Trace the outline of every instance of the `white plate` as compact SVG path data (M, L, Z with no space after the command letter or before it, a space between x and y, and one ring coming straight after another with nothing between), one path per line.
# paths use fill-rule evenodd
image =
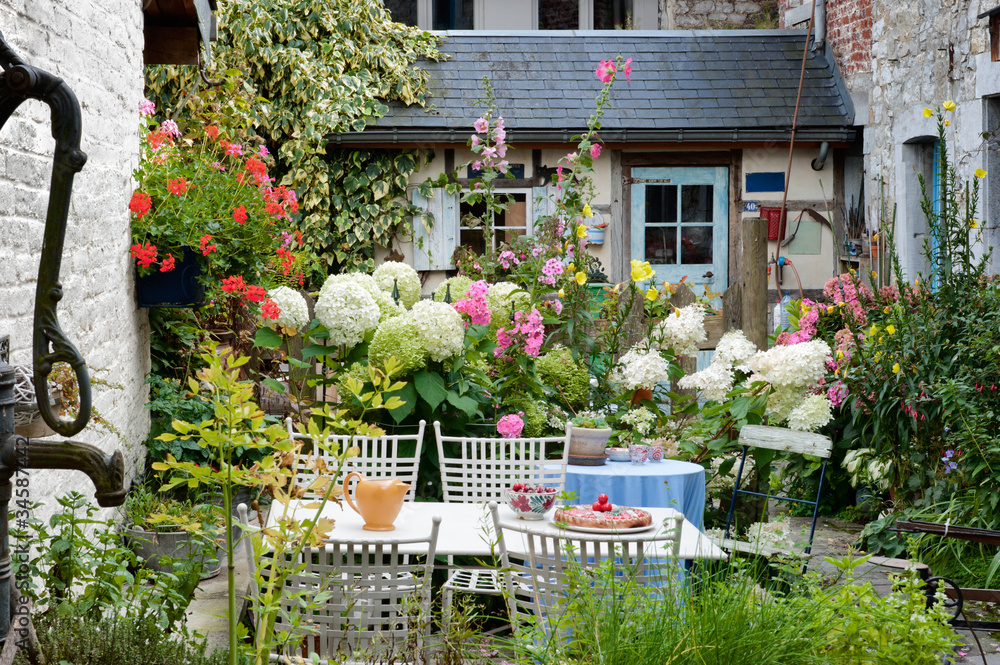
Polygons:
M650 530L658 526L655 522L645 526L621 528L605 528L580 526L567 524L553 520L553 524L564 528L568 530L586 533L599 534L616 533L620 534L631 533L638 533Z

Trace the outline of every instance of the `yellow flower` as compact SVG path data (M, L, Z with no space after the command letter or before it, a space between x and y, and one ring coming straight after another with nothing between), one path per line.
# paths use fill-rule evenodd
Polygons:
M880 343L882 343L884 340L884 336L879 336L878 341Z
M871 278L873 279L877 279L878 274L874 271L872 271L871 274Z
M891 312L891 308L889 306L885 306L887 307L884 307L883 311L885 314L889 314Z
M838 369L834 371L834 373L835 377L839 377L839 369Z
M870 330L869 333L870 336L875 336L878 330L877 326L873 325Z
M927 118L929 118L933 116L933 110L929 108L924 108L923 111L923 116Z
M633 282L645 281L653 277L655 274L648 261L641 261L633 259L631 262L631 278Z
M587 280L587 274L581 271L575 273L575 278L576 282L580 285L584 285Z
M919 278L916 278L915 281L915 286L918 286L919 288L920 282Z
M652 287L647 290L645 295L646 299L650 301L654 301L658 299L659 295L659 291L656 288Z
M900 371L900 365L897 363L895 363L892 369L894 374L898 374Z
M565 296L565 291L562 287L558 292L558 296L561 298L564 298Z
M980 178L984 178L988 174L985 170L981 168L977 168L974 173L975 177Z
M978 226L978 221L976 220L970 220L969 224L970 228L977 228Z
M875 354L874 359L876 362L880 361L881 357L881 352L879 352Z
M829 314L830 314L834 313L835 309L835 307L831 305L826 308L826 312Z
M943 108L947 111L953 112L956 108L956 104L952 100L948 100L942 103Z
M837 350L836 353L836 357L838 360L844 358L844 352L841 350Z
M593 217L593 213L591 208L589 204L588 204L583 207L582 214L587 217Z
M582 238L586 237L587 233L587 229L585 225L581 224L577 226L576 233L577 237L582 239Z
M886 327L886 332L887 332L891 335L895 334L896 330L894 326L894 325L891 324Z
M950 120L946 119L944 121L944 126L949 127L951 124Z
M567 265L566 270L568 272L575 272L575 262L571 262Z

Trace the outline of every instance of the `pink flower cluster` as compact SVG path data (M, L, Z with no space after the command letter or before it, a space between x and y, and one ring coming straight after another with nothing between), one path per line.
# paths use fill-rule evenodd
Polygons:
M516 414L509 414L499 419L497 423L497 432L504 438L517 438L522 432L524 427L523 412Z
M564 272L564 267L561 261L557 258L550 258L545 264L542 269L543 275L538 278L539 282L547 284L551 286L555 286L556 277Z
M609 83L614 77L616 73L616 66L613 60L602 60L596 69L595 74L602 83ZM632 59L628 58L622 65L621 70L626 75L626 80L630 81L631 65Z
M481 325L489 325L491 320L491 315L487 304L486 297L488 290L488 284L483 280L479 280L471 284L467 290L464 298L457 301L453 306L458 312L468 315L472 324Z
M480 151L481 158L472 163L472 168L478 171L487 168L494 168L501 173L506 173L509 165L505 158L508 147L505 142L506 136L503 117L499 115L491 130L490 119L486 116L482 116L472 124L478 135L473 135L470 140L470 145L474 148L482 146ZM478 134L485 135L485 140L481 139Z
M868 321L865 309L873 303L874 296L868 287L858 282L855 277L848 273L844 273L827 281L824 287L824 296L835 304L844 303L848 306L856 324L863 325Z
M511 250L505 250L499 254L498 261L505 270L510 268L513 265L519 265L520 262Z
M827 394L829 401L834 408L838 407L845 402L849 394L849 389L847 385L841 381L838 381L828 389Z
M544 338L544 329L543 318L536 308L532 308L531 313L526 315L522 312L515 312L514 327L509 330L502 327L497 331L497 344L494 350L494 357L499 358L513 345L523 342L523 349L525 354L534 357L538 357Z
M792 333L784 332L779 334L776 340L776 344L789 346L799 343L808 341L814 337L818 330L817 326L819 318L819 311L815 302L809 299L803 299L801 303L800 317L798 321L798 330Z

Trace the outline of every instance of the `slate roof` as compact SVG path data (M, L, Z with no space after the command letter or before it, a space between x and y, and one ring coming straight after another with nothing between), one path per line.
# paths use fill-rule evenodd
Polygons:
M472 104L484 96L480 86L483 76L490 77L511 141L565 141L585 127L601 85L593 73L598 61L621 54L633 58L631 82L618 78L612 93L613 106L603 118L601 136L606 141L720 141L733 142L787 139L795 106L806 32L797 30L744 30L730 31L449 31L440 50L450 58L418 64L430 73L428 108L393 103L388 114L363 132L330 137L334 143L453 142L464 143L481 108ZM813 49L808 57L796 139L841 141L853 139L853 109L847 90L827 49Z

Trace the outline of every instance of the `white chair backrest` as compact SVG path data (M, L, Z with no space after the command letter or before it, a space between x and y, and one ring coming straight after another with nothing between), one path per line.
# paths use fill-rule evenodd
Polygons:
M495 438L442 436L439 420L434 424L444 502L471 503L505 500L504 491L516 483L554 487L560 492L564 490L571 429L568 425L564 435L559 437L516 438L509 439ZM560 457L551 458L561 446Z
M753 425L745 425L740 429L739 443L746 446L811 455L826 459L830 457L832 449L832 441L829 437L813 433L794 430L781 427Z
M403 655L401 651L416 642L417 655L423 660L422 650L431 627L431 580L441 518L435 516L430 533L418 538L329 543L321 549L305 550L297 561L303 567L286 578L283 604L289 609L299 601L293 597L304 591L311 597L323 590L329 591L330 597L323 606L307 611L302 618L313 630L313 634L303 634L303 640L290 640L287 656L300 655L303 647L331 663L340 662L353 654L367 662L394 662ZM400 551L400 545L426 544L427 557L419 564L414 564ZM287 631L292 627L283 624L280 614L276 626Z
M530 609L536 620L542 621L547 633L553 624L558 625L567 606L565 601L570 593L597 593L603 591L590 589L599 580L581 579L581 572L609 565L616 579L628 580L640 585L667 586L675 583L680 564L679 551L683 514L673 510L660 529L648 531L649 539L619 538L610 530L607 535L582 533L562 529L556 534L540 533L533 523L511 520L501 524L497 502L491 502L490 507L494 522L503 570L507 572L508 607L513 619L525 620L525 602L517 597L530 594ZM573 583L579 587L571 590Z
M405 496L405 501L414 501L417 486L419 468L426 422L421 420L416 434L396 435L388 435L380 437L355 437L353 443L350 436L332 436L327 440L338 443L338 449L352 445L357 446L360 450L360 455L346 459L344 474L354 471L360 472L368 479L398 478L411 485ZM304 458L296 472L296 484L305 486L315 478L316 471L305 467L306 460ZM294 431L291 418L287 418L286 423L289 436L293 441L302 440L310 440L308 436L300 434ZM336 462L326 451L319 450L320 457L327 466L335 468Z

